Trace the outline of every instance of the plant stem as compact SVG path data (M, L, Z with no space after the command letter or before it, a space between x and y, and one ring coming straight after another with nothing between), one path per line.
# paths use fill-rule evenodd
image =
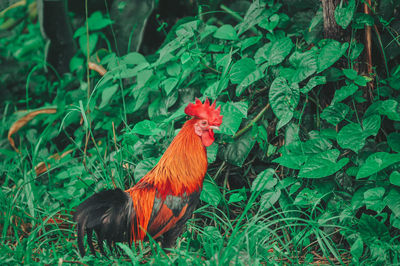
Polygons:
M233 137L235 139L242 135L243 134L253 126L262 116L267 109L269 109L270 105L269 102L260 112L256 117L252 119L253 120L242 129L237 132Z

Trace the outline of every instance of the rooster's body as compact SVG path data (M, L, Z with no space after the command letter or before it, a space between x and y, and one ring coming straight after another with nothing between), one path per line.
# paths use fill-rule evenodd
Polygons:
M197 205L207 169L207 157L205 147L211 145L214 140L213 129L217 129L222 122L219 109L215 109L215 103L210 106L208 100L203 104L197 99L195 104L189 104L184 111L188 114L195 117L187 121L165 152L156 166L150 171L133 187L125 191L119 189L103 191L92 196L78 206L74 218L78 225L78 245L81 255L84 256L85 252L83 241L85 233L92 253L95 254L92 239L93 230L97 235L100 251L104 254L102 243L104 239L110 244L117 242L135 242L144 240L148 233L154 240L162 236L162 247L171 247L183 230L185 224L192 214Z

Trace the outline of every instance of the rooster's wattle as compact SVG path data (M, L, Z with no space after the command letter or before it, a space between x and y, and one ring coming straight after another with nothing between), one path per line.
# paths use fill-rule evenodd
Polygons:
M193 118L187 121L165 152L155 167L151 170L133 187L125 191L118 189L101 191L88 198L77 207L74 219L77 223L78 239L78 245L81 255L85 255L83 240L86 231L88 242L91 252L95 254L92 238L93 231L96 233L101 253L105 255L103 247L103 239L110 245L116 242L134 242L143 241L148 234L156 239L162 236L161 242L163 247L171 247L182 232L185 224L192 214L198 203L203 184L204 177L207 170L207 162L206 147L212 144L214 140L214 130L223 123L219 107L215 108L215 101L211 106L207 98L204 104L196 98L195 104L191 103L185 108L185 113Z

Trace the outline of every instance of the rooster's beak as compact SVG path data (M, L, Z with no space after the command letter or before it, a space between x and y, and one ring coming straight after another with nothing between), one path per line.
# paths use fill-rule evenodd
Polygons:
M210 129L215 130L219 130L221 129L217 126L209 126Z

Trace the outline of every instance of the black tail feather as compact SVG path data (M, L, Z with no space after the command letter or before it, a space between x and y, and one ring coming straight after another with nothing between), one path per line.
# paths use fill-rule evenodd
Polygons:
M95 194L84 201L77 208L73 219L77 222L78 238L78 247L82 258L85 254L85 250L83 241L85 233L87 234L87 240L91 251L95 256L95 251L92 240L93 231L95 231L97 236L99 249L102 254L106 256L103 246L103 240L106 240L109 245L116 242L130 242L131 226L131 222L134 215L134 212L132 200L128 194L120 189L116 189L114 190L106 190Z

